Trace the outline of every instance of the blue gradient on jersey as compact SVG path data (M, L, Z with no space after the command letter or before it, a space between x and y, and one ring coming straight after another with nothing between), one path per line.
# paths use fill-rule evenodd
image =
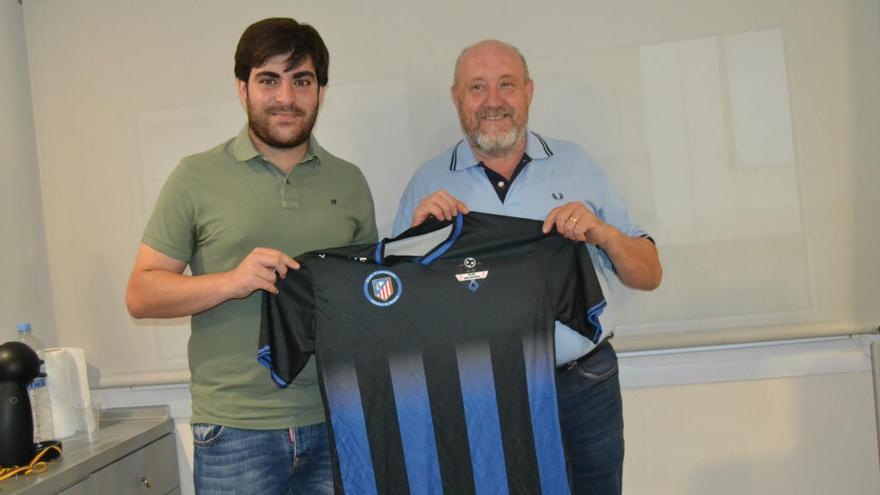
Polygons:
M420 354L390 357L389 364L404 455L410 493L414 495L442 494L443 492L430 403L422 358Z
M596 344L598 343L602 334L602 326L599 318L607 306L607 302L604 299L588 310L587 315L588 322L596 329L592 339L592 342Z
M569 494L569 490L567 470L560 429L555 379L555 365L551 348L553 344L549 338L531 338L525 337L523 341L524 360L525 366L532 426L541 489L541 493L550 494Z
M328 369L324 374L324 385L328 409L337 453L344 492L351 494L373 495L377 493L377 488L360 393L355 368L349 364Z
M272 379L275 384L282 388L286 388L289 384L282 379L272 368L272 364L270 346L267 345L258 350L257 361L269 370Z
M508 493L508 483L506 473L506 468L491 359L488 342L463 344L456 349L459 372L475 489L477 495Z

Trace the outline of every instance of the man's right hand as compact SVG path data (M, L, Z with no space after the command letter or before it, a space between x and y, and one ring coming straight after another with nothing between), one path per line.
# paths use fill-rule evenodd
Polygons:
M276 295L279 290L275 287L276 277L285 278L289 269L299 270L300 266L298 262L286 254L278 250L258 247L249 253L234 270L227 272L230 289L233 298L243 298L247 297L257 290L265 290Z
M437 219L447 221L451 220L459 213L465 214L469 213L468 207L462 202L444 190L438 190L423 199L414 211L411 227L422 224L429 216L433 216Z
M139 250L126 292L126 305L131 315L136 318L168 318L192 315L205 311L229 300L245 298L261 289L273 293L279 292L274 284L277 276L284 278L290 269L299 269L299 264L291 257L278 250L266 248L256 248L243 259L236 268L229 271L212 273L193 276L183 275L186 263L168 256L143 243Z

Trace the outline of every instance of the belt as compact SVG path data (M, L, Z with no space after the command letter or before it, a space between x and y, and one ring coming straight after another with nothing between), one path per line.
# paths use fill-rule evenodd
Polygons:
M598 351L606 346L610 345L610 344L607 338L587 353L580 357L574 360L564 363L556 368L557 375L566 372L575 367L583 363Z

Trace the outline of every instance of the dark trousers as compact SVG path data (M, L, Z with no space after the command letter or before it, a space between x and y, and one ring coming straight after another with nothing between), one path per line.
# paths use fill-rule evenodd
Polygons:
M611 345L605 342L577 364L560 367L557 372L557 388L561 427L564 446L573 481L573 494L610 495L621 495L623 461L624 455L623 421L617 356Z

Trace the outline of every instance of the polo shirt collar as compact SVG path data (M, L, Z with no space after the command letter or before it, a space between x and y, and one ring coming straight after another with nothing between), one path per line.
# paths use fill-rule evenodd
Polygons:
M454 171L464 170L471 167L479 165L481 163L474 155L469 143L465 140L461 140L453 149L449 165L449 170ZM553 152L546 140L535 132L527 131L527 137L525 154L533 160L540 160L549 158L553 156Z
M246 123L233 141L232 149L235 159L241 163L260 156L260 154L254 145L249 134L249 127ZM315 164L319 165L323 156L326 155L326 151L319 145L314 135L310 135L308 147L306 153L299 163L306 163L314 160Z

